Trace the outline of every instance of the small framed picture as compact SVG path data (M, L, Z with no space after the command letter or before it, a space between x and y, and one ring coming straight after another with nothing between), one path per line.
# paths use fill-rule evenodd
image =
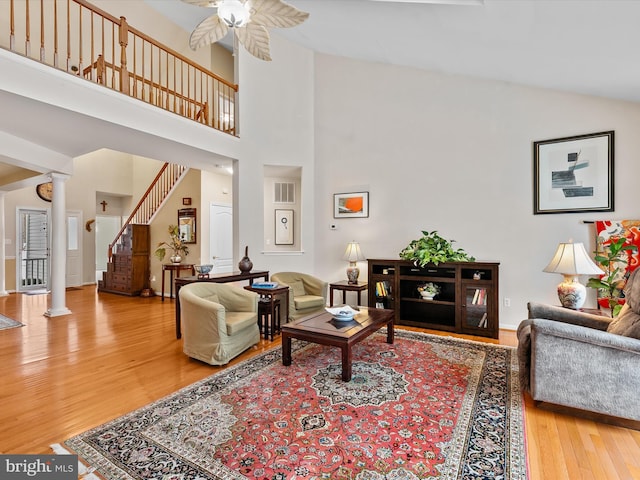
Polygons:
M346 218L369 217L369 192L356 192L354 193L344 193L334 194L334 218Z
M294 245L294 211L289 209L275 209L275 245Z
M182 200L182 204L185 205L191 205L192 203L192 198L190 197L183 197Z
M614 131L605 132L534 142L534 214L542 214L608 211L614 211Z

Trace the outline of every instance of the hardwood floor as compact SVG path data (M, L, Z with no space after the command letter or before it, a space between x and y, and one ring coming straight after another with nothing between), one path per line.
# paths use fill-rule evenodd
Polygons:
M159 297L145 298L95 293L95 286L67 291L67 305L73 314L49 319L42 314L47 308L48 296L15 294L0 298L0 313L24 323L24 327L0 331L0 426L0 453L50 453L49 444L59 442L151 402L222 369L190 359L183 354L181 341L175 339L174 301L161 302ZM526 400L526 428L531 480L566 479L640 479L640 432L537 409L527 395ZM264 341L232 362L236 363L258 352L279 345L279 337L274 342ZM515 332L500 331L500 344L516 346Z

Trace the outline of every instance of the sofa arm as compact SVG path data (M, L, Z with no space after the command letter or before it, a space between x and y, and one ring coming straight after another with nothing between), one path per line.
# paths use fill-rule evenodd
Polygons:
M640 397L637 393L637 386L640 382L640 340L634 339L584 327L545 319L526 320L528 327L523 328L522 333L530 328L530 367L529 376L531 397L535 400L633 420L640 420Z
M528 318L547 319L568 324L572 324L599 330L606 330L612 319L607 317L573 310L563 307L554 306L532 302L527 304L529 314Z
M532 327L532 335L547 335L574 341L595 345L606 348L626 351L640 355L640 340L582 326L559 322L554 320L540 319L530 319Z

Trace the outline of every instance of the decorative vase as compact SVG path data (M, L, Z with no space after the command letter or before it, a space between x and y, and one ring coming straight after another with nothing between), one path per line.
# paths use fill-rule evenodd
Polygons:
M434 293L423 291L419 293L422 297L423 298L427 300L433 300L436 294Z
M253 267L253 263L251 261L248 256L248 246L246 246L245 249L245 255L240 261L238 265L239 269L242 273L249 273Z
M180 255L176 254L170 257L170 261L175 264L177 264L181 263L182 259L182 258Z

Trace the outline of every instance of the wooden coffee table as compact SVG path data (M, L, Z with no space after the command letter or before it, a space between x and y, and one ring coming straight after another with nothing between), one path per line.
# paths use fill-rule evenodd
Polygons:
M324 345L341 347L342 353L342 381L350 381L352 374L352 346L361 341L382 327L387 325L387 337L386 342L390 344L394 343L394 311L389 309L379 309L359 307L359 313L350 321L339 321L334 319L332 315L326 312L311 315L281 326L282 340L282 361L285 366L290 366L292 361L291 352L291 339L294 338Z

